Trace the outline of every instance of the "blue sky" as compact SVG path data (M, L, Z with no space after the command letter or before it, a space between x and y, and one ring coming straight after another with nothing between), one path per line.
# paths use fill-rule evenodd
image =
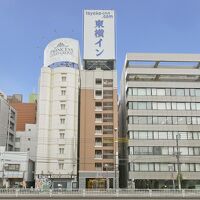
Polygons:
M82 9L115 9L117 18L116 23L117 61L118 79L120 79L126 52L150 52L173 53L200 53L200 0L0 0L0 91L4 92L8 95L15 93L22 93L26 101L30 92L37 91L39 74L43 63L43 51L48 42L56 38L63 37L70 37L79 40L82 53L83 45L83 30Z

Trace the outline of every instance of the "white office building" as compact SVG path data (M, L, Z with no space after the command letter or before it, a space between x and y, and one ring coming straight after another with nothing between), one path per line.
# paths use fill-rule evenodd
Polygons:
M65 38L57 39L49 43L45 49L44 54L44 65L42 68L39 83L38 108L37 115L38 135L35 178L36 178L35 188L47 188L51 187L56 188L71 188L76 186L77 182L77 151L78 147L77 143L78 131L78 110L79 88L79 69L80 65L79 58L79 45L77 40Z
M152 188L197 188L200 183L200 87L200 55L192 54L154 54L128 53L126 58L121 80L120 106L119 108L120 128L119 132L124 139L122 145L120 145L120 173L121 187Z

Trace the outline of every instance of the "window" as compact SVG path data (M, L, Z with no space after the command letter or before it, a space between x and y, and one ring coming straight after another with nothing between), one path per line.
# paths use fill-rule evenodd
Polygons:
M64 139L65 133L61 132L63 133L60 133L60 139Z
M104 90L103 93L103 97L105 98L109 98L107 99L112 98L113 98L113 91L111 90Z
M59 149L59 154L64 154L64 149L65 148L61 147Z
M5 164L5 170L8 171L19 171L20 167L20 164Z
M160 96L165 96L165 89L157 89L157 95Z
M100 90L96 90L95 93L96 96L102 96L102 91Z
M146 89L143 89L139 88L138 91L138 95L141 96L145 96L146 94Z
M20 142L20 138L15 138L15 142Z
M95 163L95 167L96 171L101 171L102 169L102 163Z
M64 168L64 163L60 163L58 164L59 166L59 170L63 170Z
M65 118L61 118L60 121L61 124L65 124Z
M113 80L111 79L104 79L103 82L103 86L106 87L112 87L113 85Z
M65 110L66 105L65 104L61 104L61 110Z
M98 78L97 77L95 81L96 85L101 85L102 83L102 79Z
M66 90L61 90L61 95L64 96L66 95Z
M62 82L66 82L66 76L62 76L62 78L61 76Z

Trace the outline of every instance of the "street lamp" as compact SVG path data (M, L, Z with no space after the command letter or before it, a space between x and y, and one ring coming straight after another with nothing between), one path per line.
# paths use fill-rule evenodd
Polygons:
M179 144L180 134L177 134L176 137L176 145L177 153L176 151L177 165L178 173L177 177L178 181L178 188L181 189L181 177L179 176L181 176L180 161L180 157Z
M114 158L115 164L114 163L115 177L115 189L117 189L117 170L118 164L117 161L118 163L117 157L118 156L117 153L118 146L117 148L118 144L118 140L117 133L118 128L115 128L114 131L115 132L114 137L114 142L115 140L114 145L115 159Z

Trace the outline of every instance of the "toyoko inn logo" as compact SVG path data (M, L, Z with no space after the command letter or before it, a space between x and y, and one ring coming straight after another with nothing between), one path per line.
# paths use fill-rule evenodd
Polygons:
M73 56L73 48L72 48L68 45L64 44L63 42L59 42L50 52L50 58L55 57L53 56L64 55L68 55Z

